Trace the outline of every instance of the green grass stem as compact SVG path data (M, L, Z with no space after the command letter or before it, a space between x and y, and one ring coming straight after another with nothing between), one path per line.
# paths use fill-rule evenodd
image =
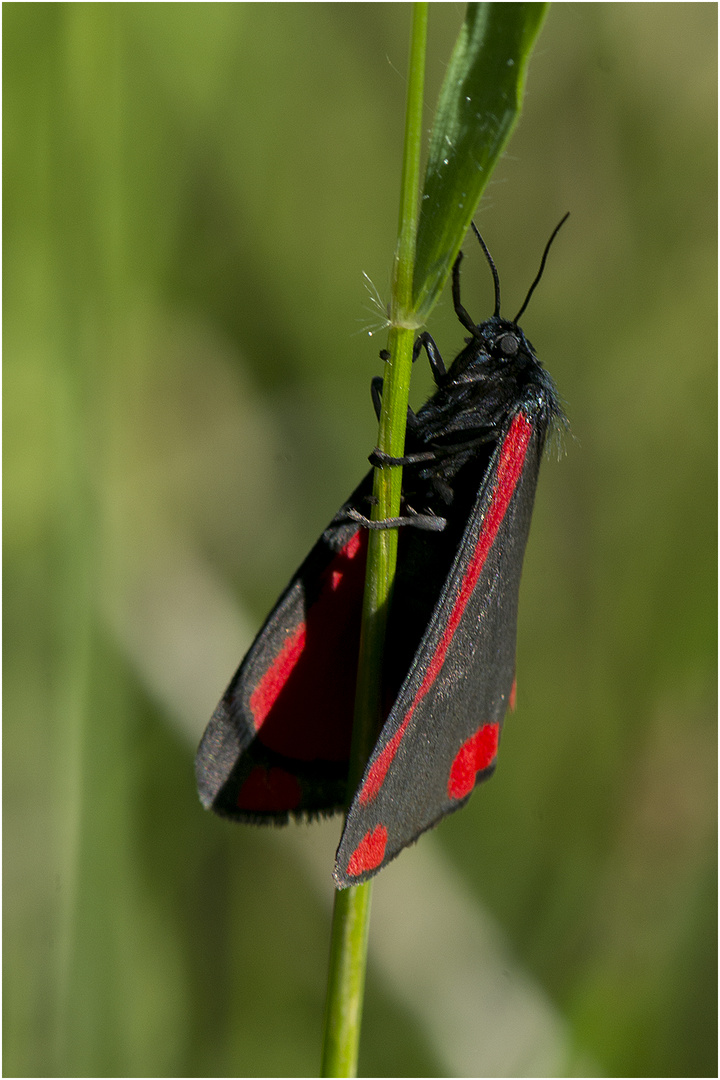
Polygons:
M425 59L427 39L428 3L415 3L413 9L398 237L392 280L388 348L390 355L384 381L377 447L394 458L403 456L414 337L440 292L490 174L518 117L529 54L546 12L547 4L470 4L440 96L431 139L420 214L420 173ZM356 1075L367 953L371 882L335 893L321 1076L348 1077ZM381 696L382 659L397 556L398 531L370 530L347 804L351 802L382 723ZM375 469L373 518L379 520L400 515L402 468Z
M416 3L413 9L398 240L392 285L389 349L392 357L384 387L378 439L379 448L398 457L403 453L415 325L407 316L412 304L413 271L418 214L425 60L427 37L428 3ZM350 1077L356 1075L365 976L372 883L368 883L335 893L322 1069L324 1077ZM362 623L348 801L358 785L382 718L380 693L383 647L397 554L397 530L370 531ZM400 506L401 469L375 470L374 491L379 503L372 509L377 520L398 515Z

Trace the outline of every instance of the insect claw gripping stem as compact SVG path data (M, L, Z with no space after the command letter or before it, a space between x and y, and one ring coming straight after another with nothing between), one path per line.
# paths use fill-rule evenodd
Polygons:
M373 466L379 468L405 467L437 461L438 454L435 450L425 451L407 455L399 458L387 454L376 447L369 456L368 459Z
M409 510L407 515L376 521L370 519L351 507L346 512L347 519L358 523L368 529L383 530L410 526L429 531L440 532L446 527L447 522L445 518L435 514L422 514Z

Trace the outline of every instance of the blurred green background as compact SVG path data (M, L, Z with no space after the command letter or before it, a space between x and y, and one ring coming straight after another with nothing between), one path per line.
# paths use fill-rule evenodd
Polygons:
M368 387L386 338L361 276L366 273L386 302L396 228L410 8L405 4L4 4L4 1075L317 1075L319 1062L337 821L280 830L241 829L201 811L191 760L203 727L252 635L308 548L362 474L376 435ZM543 468L520 600L518 709L507 724L495 780L377 879L360 1070L365 1075L538 1075L701 1076L716 1074L716 4L556 4L531 62L524 116L475 216L499 267L507 311L520 306L550 231L567 208L572 212L522 324L565 399L573 433ZM427 125L465 8L431 4ZM491 280L475 245L466 244L464 303L478 321L492 310ZM429 326L447 360L463 342L447 291ZM425 365L417 365L411 399L419 405L430 387Z

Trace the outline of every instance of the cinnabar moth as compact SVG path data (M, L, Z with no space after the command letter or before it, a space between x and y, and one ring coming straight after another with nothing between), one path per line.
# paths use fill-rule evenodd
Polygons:
M452 290L455 312L470 336L448 371L430 334L417 337L413 357L425 348L438 389L418 413L408 412L406 457L392 460L376 450L369 460L382 467L404 465L401 517L372 524L367 517L373 483L370 472L342 507L300 567L257 636L209 722L196 757L196 775L202 805L237 821L285 823L290 815L312 817L345 807L368 527L400 527L397 572L385 650L383 680L386 716L360 785L352 797L336 858L334 880L340 888L366 881L441 818L465 804L475 785L492 775L505 712L514 705L516 628L519 585L543 447L551 424L565 422L555 388L518 323L541 276L549 249L567 214L550 236L536 277L516 318L501 318L497 268L475 228L493 275L496 307L491 318L476 326L460 302L460 253L453 267ZM382 379L372 380L374 406L379 415Z

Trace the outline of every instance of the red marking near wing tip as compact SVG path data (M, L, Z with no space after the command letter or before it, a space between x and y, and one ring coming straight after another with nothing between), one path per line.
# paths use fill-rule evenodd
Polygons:
M371 767L359 793L360 805L372 800L380 789L416 708L432 686L442 667L447 651L478 581L486 560L521 476L533 428L525 413L518 412L512 422L501 449L495 485L490 503L478 537L477 543L441 638L428 666L423 680L408 711L398 729Z
M448 783L448 794L450 798L461 799L468 795L474 787L477 773L486 770L496 758L499 738L499 723L483 724L461 747L456 755L451 767Z
M285 770L277 767L266 768L258 765L251 772L238 793L236 804L238 809L259 812L276 811L280 812L293 810L300 804L302 796L302 788L297 778Z
M510 711L514 711L516 707L517 683L516 678L514 678L513 681L509 697L509 702L508 707Z
M347 872L349 876L358 876L365 871L374 869L381 864L384 856L388 838L388 832L384 825L378 824L372 833L368 831L350 857Z

